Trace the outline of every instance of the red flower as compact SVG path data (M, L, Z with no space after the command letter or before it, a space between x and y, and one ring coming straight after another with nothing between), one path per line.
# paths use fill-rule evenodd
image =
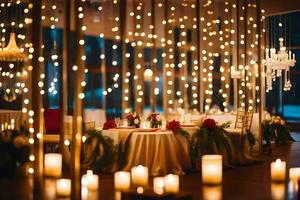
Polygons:
M178 121L173 120L171 121L166 125L166 129L169 130L173 130L171 131L176 132L180 127L180 122Z
M133 119L133 115L131 114L130 114L126 116L127 120L129 121Z
M109 120L105 122L103 126L103 130L111 129L112 128L116 128L117 126L117 125L114 120Z
M217 127L216 121L213 119L206 119L203 123L204 126L209 129L213 129Z

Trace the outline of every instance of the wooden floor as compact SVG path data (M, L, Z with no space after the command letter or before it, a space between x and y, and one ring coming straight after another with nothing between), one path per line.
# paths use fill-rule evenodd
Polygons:
M293 194L291 189L288 189L288 183L281 185L271 185L270 178L270 169L269 171L270 162L278 158L287 161L287 168L300 166L300 142L295 142L285 145L277 145L272 147L272 154L268 156L264 155L265 162L259 164L231 169L226 169L224 172L223 183L221 187L209 188L204 188L201 184L201 175L197 173L191 174L181 177L181 190L182 190L192 195L193 200L205 199L212 200L218 200L217 195L222 195L222 199L229 200L257 200L280 199L297 199L296 195ZM47 181L46 192L42 198L31 193L31 179L18 179L16 180L0 180L0 199L7 200L17 199L19 200L42 199L55 199L55 190L53 187L53 181ZM89 199L110 200L119 200L113 190L113 175L101 174L100 177L100 187L97 193L89 194L91 195Z

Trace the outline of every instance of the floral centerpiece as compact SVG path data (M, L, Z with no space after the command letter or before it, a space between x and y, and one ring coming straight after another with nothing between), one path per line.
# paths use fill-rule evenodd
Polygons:
M151 128L158 128L159 126L160 124L161 126L162 120L161 122L161 117L159 113L151 113L153 114L149 114L147 118L147 121L150 121L150 124Z
M214 119L208 119L210 118L206 119L205 119L199 128L193 136L192 135L191 142L191 154L192 160L194 167L198 168L200 166L199 163L201 160L201 156L207 154L221 154L226 158L230 158L233 154L233 146L231 140L228 136L226 131L224 129L225 124L219 125L218 125Z
M285 120L284 120L279 116L272 116L270 119L264 120L262 124L263 134L264 139L268 145L270 142L275 140L275 143L285 143L289 141L293 141L292 137L290 135L290 131L287 125L286 124Z
M28 140L29 133L30 132L22 126L20 130L2 130L0 133L0 177L9 177L15 175L15 173L17 169L22 167L25 163L29 161L29 156L30 148Z
M103 131L104 130L115 128L117 127L117 125L115 121L116 120L108 120L104 123L103 127Z
M189 133L183 129L181 128L180 123L179 121L173 120L171 121L169 121L166 126L166 129L171 131L175 134L184 136L189 142L190 137Z
M138 128L140 127L141 119L139 115L134 112L129 113L126 117L127 121L128 121L128 125L131 126L135 126L133 127Z

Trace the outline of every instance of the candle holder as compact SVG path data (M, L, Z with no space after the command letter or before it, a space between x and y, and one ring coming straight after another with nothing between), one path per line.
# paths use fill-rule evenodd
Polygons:
M56 181L56 195L59 197L69 197L71 194L71 180L69 179L60 179Z
M135 167L134 166L131 170L131 173L132 185L137 186L147 186L148 184L148 168L144 166L140 165L139 165Z
M48 153L44 155L44 175L50 177L60 177L62 173L62 154L54 153Z
M115 172L114 177L114 182L115 190L122 191L128 191L130 188L131 184L130 173L125 171L117 171L119 172Z

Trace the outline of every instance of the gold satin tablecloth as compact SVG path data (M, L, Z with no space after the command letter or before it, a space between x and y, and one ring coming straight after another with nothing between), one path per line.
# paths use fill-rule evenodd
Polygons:
M185 175L184 171L190 168L190 161L188 147L188 142L183 138L176 138L173 132L166 131L166 132L159 131L157 132L134 132L131 137L130 148L128 156L128 162L122 170L129 171L133 167L138 165L142 165L147 166L149 170L149 174L152 176L165 175L171 173L181 175Z

